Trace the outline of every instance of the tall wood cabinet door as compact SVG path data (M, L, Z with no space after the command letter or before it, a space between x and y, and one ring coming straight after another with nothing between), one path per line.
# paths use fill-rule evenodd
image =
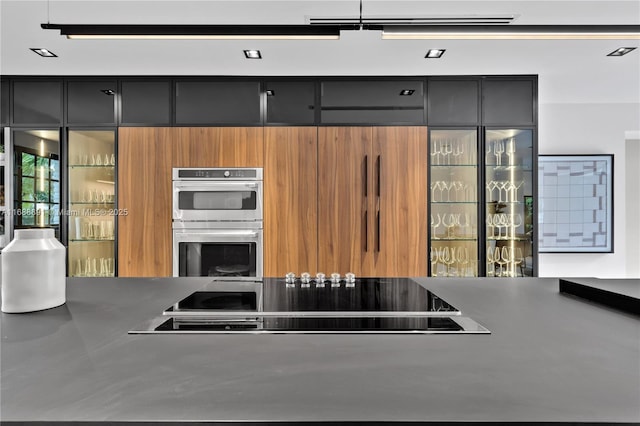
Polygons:
M174 145L174 167L263 167L263 127L185 127L183 128L175 128L176 138Z
M369 209L369 199L372 195L372 181L370 172L372 165L371 151L372 127L320 127L318 142L318 269L327 274L337 272L343 275L347 272L352 272L359 276L372 276L372 242L369 237L374 215Z
M371 197L373 214L375 220L373 242L375 270L378 276L425 276L427 272L427 165L428 158L427 147L427 131L425 127L374 127L373 132L373 175L375 196Z
M303 272L317 273L317 127L266 127L265 131L264 198L264 276L283 276L288 272L293 271L298 275Z
M118 147L118 208L127 213L118 217L118 274L123 277L142 276L152 276L159 277L172 275L172 262L171 195L172 140L173 128L119 128Z

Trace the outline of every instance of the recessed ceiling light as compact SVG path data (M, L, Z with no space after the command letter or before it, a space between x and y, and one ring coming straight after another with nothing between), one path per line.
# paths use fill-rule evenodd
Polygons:
M607 56L622 56L636 49L636 47L621 47L608 54Z
M111 96L115 95L115 91L114 91L111 89L101 89L101 93L102 92L107 95Z
M410 89L402 89L400 93L401 96L411 96L415 91L416 90Z
M30 48L32 51L43 57L57 57L57 55L50 51L44 48Z
M274 96L275 94L274 90L268 89L266 91L266 95L269 96Z
M262 59L261 54L259 50L244 50L245 57L248 59Z
M442 57L445 51L445 49L430 49L427 53L425 57L426 58L438 58Z

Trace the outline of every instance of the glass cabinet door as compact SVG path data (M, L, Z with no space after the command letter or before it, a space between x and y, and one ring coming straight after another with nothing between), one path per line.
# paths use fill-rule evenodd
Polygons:
M534 221L533 212L533 131L529 129L487 129L485 135L485 182L486 270L487 276L504 277L532 276L534 271L533 232Z
M478 131L474 129L430 129L430 210L430 276L450 276L469 277L478 276L478 226L477 222L478 212L478 172L477 149Z
M115 276L115 181L116 175L115 130L68 130L68 163L69 167L68 192L69 202L68 257L69 261L68 270L69 276L96 277Z
M8 149L11 154L12 159L5 158L5 162L12 161L11 176L12 221L13 229L46 228L54 229L56 238L61 239L60 227L61 177L59 151L60 153L60 133L58 129L52 130L33 130L13 130L11 145Z

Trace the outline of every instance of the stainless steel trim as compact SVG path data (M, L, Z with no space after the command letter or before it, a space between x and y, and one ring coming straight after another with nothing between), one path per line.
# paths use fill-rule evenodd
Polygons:
M199 318L248 317L252 316L267 317L295 317L318 318L355 318L396 317L456 317L461 316L461 311L373 311L369 312L355 311L256 311L226 311L222 310L210 311L171 311L165 310L162 316L189 318L187 317Z
M258 230L263 229L263 222L258 220L254 221L245 221L241 222L237 221L172 221L172 229L179 230L183 229L186 230L222 230L226 229L247 230Z
M256 277L245 277L252 281L263 276L263 233L262 229L243 229L241 223L235 228L227 228L221 229L217 228L183 229L173 229L173 277L179 277L179 244L182 242L200 242L221 243L232 242L249 243L256 242Z
M323 330L319 331L315 330L304 331L294 330L273 330L262 328L253 328L245 330L198 330L158 331L154 330L170 318L167 317L157 317L141 324L127 333L130 334L217 334L249 334L253 335L258 334L406 334L410 335L431 334L492 334L488 329L469 318L465 317L450 318L461 326L464 330L448 330L444 331L432 330L344 330L337 331L329 330ZM253 324L250 320L247 324Z

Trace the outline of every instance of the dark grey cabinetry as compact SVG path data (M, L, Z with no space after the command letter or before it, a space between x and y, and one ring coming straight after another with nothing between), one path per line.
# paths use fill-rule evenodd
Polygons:
M512 78L507 79L503 78L486 78L482 84L482 100L483 122L486 125L534 125L536 121L536 109L535 98L536 88L535 81L530 78L524 78L520 79Z
M117 80L103 80L101 81L69 81L67 87L67 123L75 125L115 125L115 113L117 86Z
M370 124L374 125L387 124L424 124L424 80L372 80L368 81L356 80L321 81L321 114L320 123L325 124Z
M472 80L448 79L443 80L435 79L428 80L428 103L427 108L429 125L477 125L480 120L479 89L480 83L478 79Z
M62 80L23 80L13 82L13 124L18 125L28 124L31 125L58 125L62 124L63 96L62 90L63 84Z
M176 81L175 86L175 121L177 125L254 124L261 124L260 105L260 81Z
M160 81L137 81L122 81L120 90L121 98L121 125L151 125L166 126L171 124L171 107L172 101L170 80Z
M304 124L311 125L315 123L315 81L267 81L265 85L266 99L267 103L266 110L266 122L270 124Z

